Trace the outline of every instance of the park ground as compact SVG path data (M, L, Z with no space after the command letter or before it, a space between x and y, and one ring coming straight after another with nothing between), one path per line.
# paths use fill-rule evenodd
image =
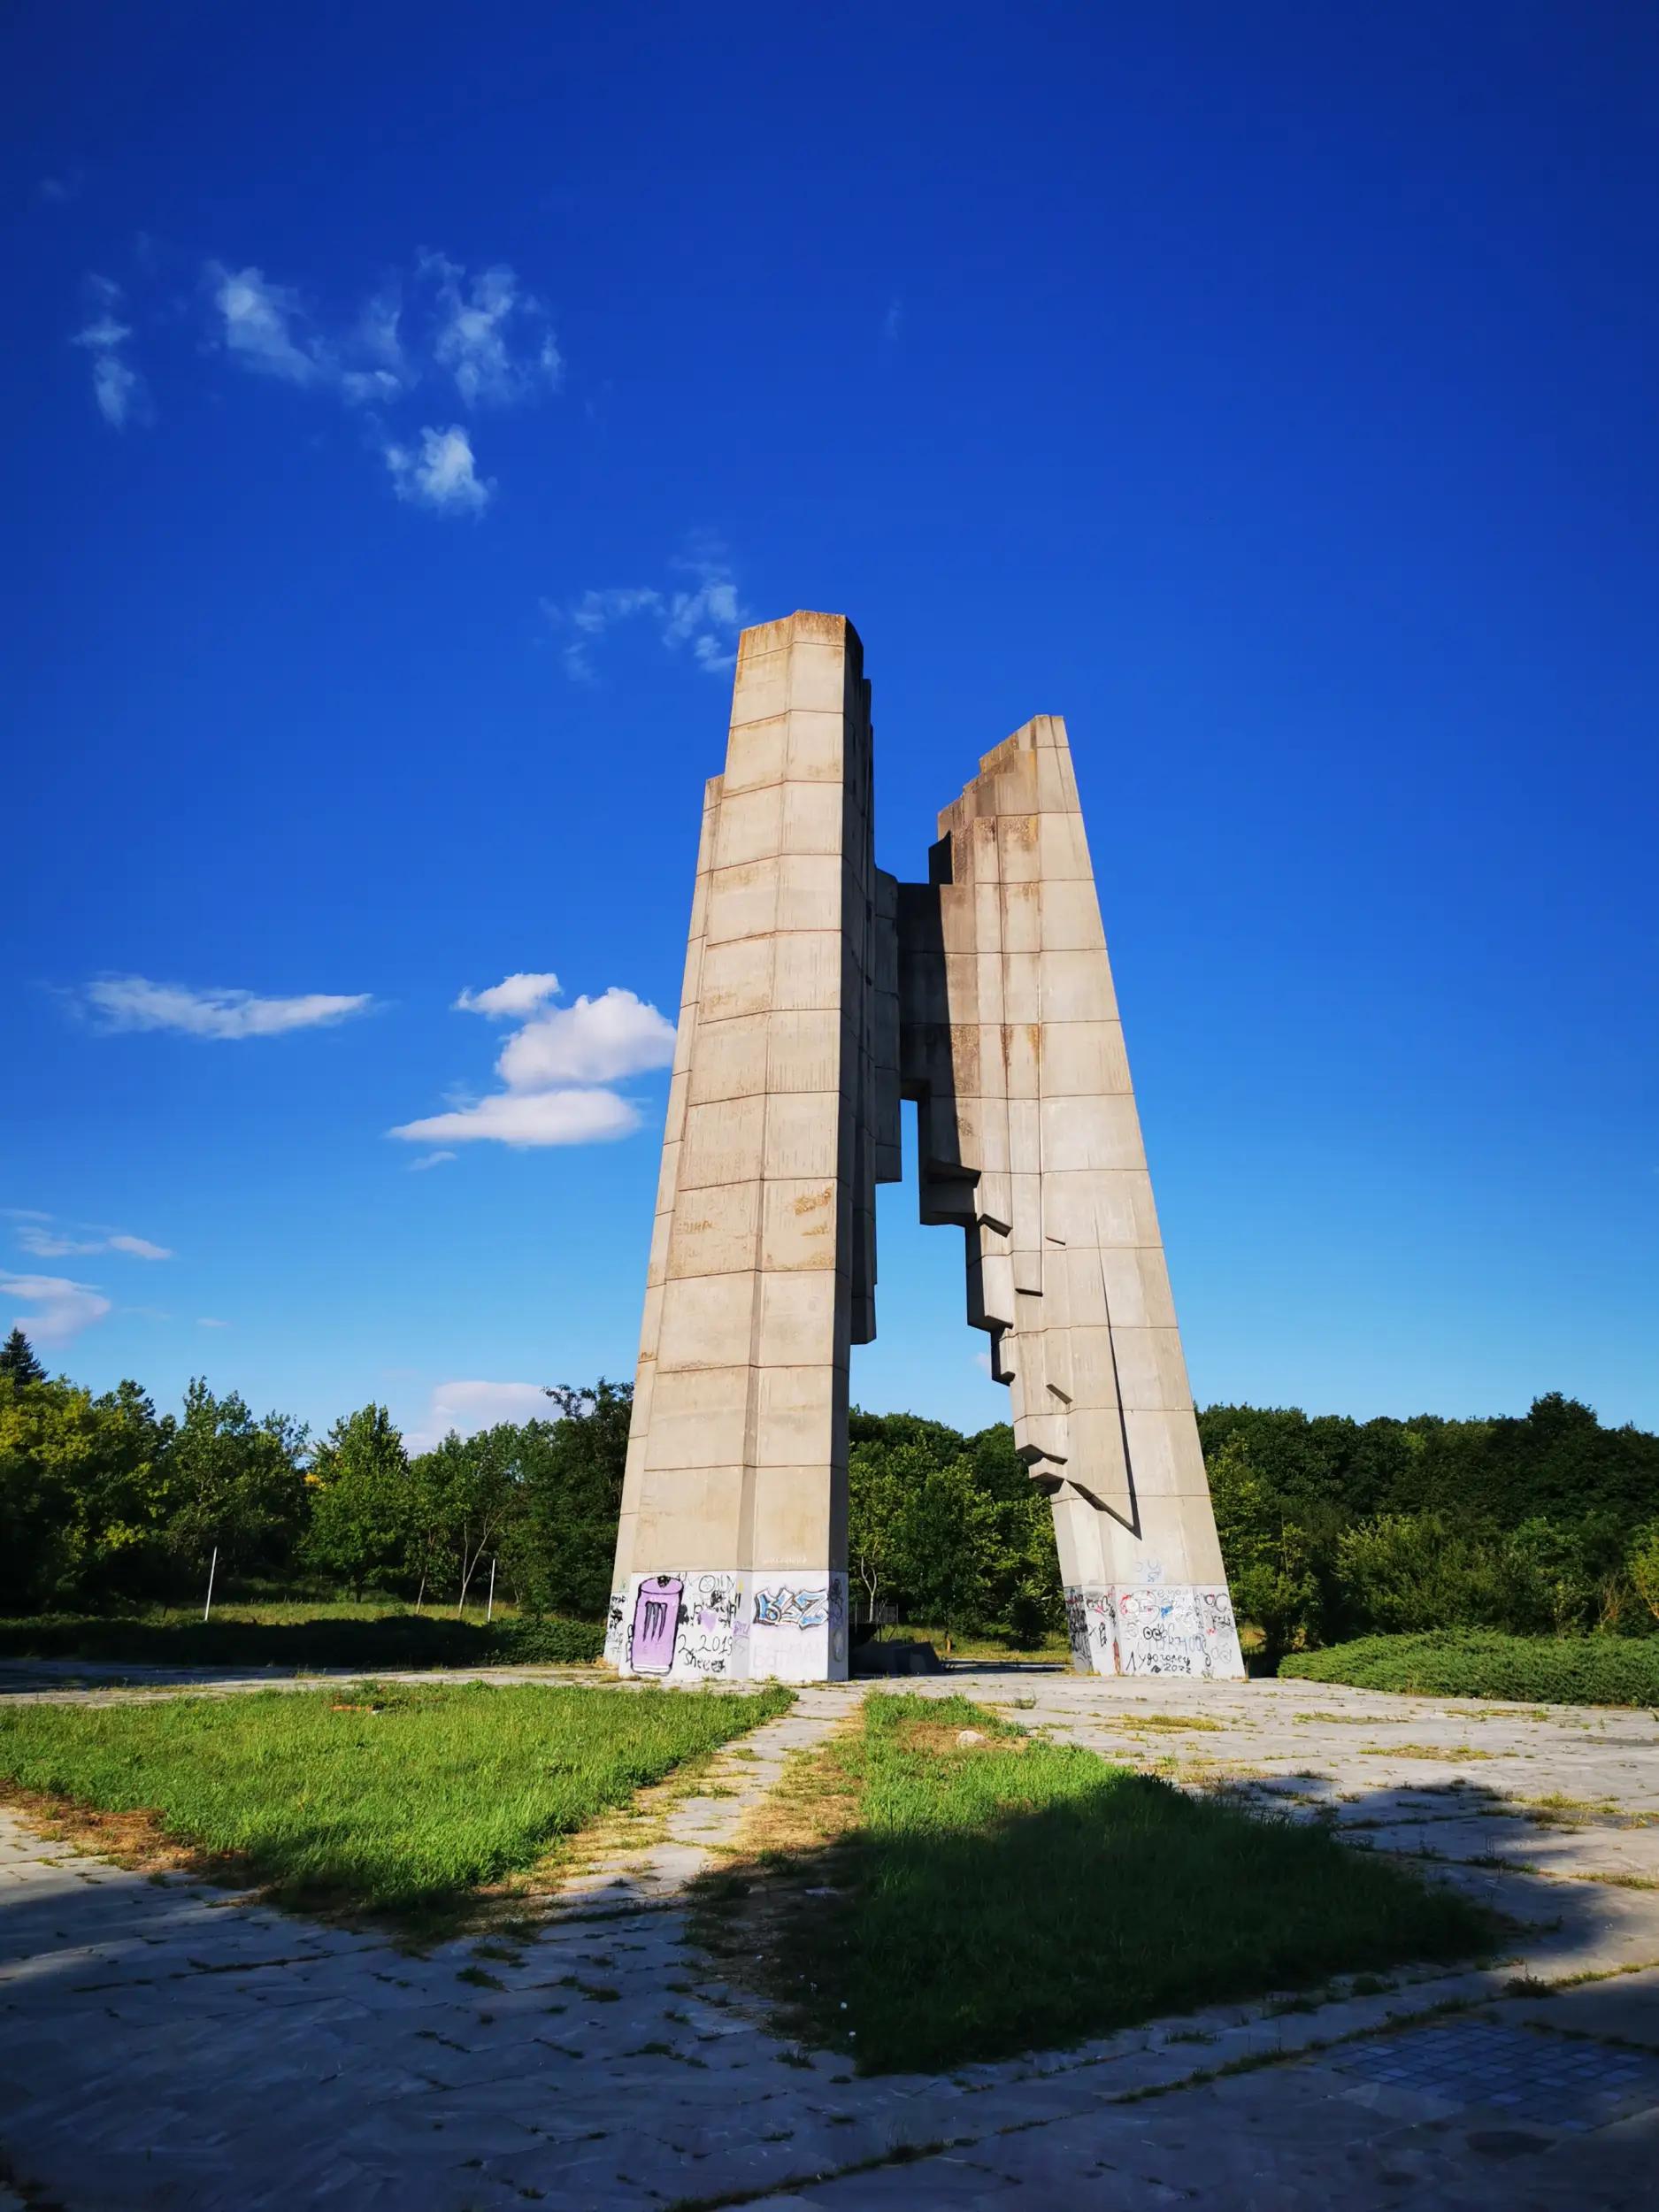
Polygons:
M1652 1711L1413 1696L1310 1681L1108 1681L972 1663L910 1690L972 1701L991 1725L1029 1730L1044 1760L1071 1747L1319 1827L1421 1870L1507 1924L1484 1962L1405 1965L1221 2002L1033 2054L860 2072L849 2038L783 2032L765 1955L736 1955L731 1888L766 1928L766 1882L798 1913L803 1837L778 1811L815 1803L813 1778L857 1727L864 1686L813 1688L597 1825L485 1924L426 1934L291 1911L140 1852L114 1865L39 1813L0 1813L0 2141L20 2201L75 2212L260 2206L658 2208L740 2204L841 2207L1254 2206L1632 2208L1650 2202L1659 2124L1659 1729ZM58 1669L0 1669L6 1704L142 1701L161 1692L62 1686ZM1098 1912L1120 1921L1148 1912L1157 1869L1102 1870ZM493 1680L576 1683L580 1670L494 1670ZM837 1868L805 1886L833 1916ZM192 1696L240 1697L234 1678L199 1685ZM938 1703L938 1731L955 1741L961 1709ZM629 1699L639 1693L588 1686L583 1699Z

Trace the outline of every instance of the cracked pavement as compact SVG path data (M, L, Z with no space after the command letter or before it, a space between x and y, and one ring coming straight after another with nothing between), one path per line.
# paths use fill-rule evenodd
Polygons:
M1409 1855L1524 1923L1512 1958L1487 1971L1402 1973L1392 1987L1223 2007L1053 2053L936 2076L849 2077L840 2058L787 2047L686 1940L682 1893L796 1750L846 1718L869 1685L806 1689L793 1711L717 1755L701 1780L634 1838L612 1829L562 1882L552 1916L525 1940L457 1939L414 1956L380 1936L315 1924L181 1876L133 1873L49 1840L14 1813L0 1812L0 2155L22 2200L89 2212L326 2205L462 2212L538 2201L567 2212L711 2203L1037 2208L1062 2201L1299 2208L1589 2208L1650 2205L1659 2141L1659 1721L1653 1714L1407 1697L1289 1681L1217 1684L967 1666L903 1688L963 1694L1108 1755L1340 1828L1356 1846ZM0 1695L126 1697L81 1669L0 1668ZM272 1686L267 1677L198 1678L185 1694ZM571 1679L570 1670L511 1670L511 1679Z

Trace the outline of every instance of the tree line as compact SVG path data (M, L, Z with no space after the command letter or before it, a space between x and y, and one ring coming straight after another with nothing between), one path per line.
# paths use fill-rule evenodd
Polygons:
M19 1330L0 1348L0 1610L26 1613L165 1601L198 1594L215 1552L221 1583L322 1581L351 1592L389 1591L423 1608L460 1607L495 1562L503 1592L527 1611L600 1618L608 1599L631 1398L628 1386L549 1387L549 1418L495 1426L411 1455L386 1408L372 1403L336 1421L320 1439L280 1412L257 1417L237 1393L219 1396L201 1379L189 1383L180 1415L161 1414L135 1382L101 1394L45 1372Z
M161 1414L135 1382L99 1395L44 1371L18 1330L0 1349L0 1611L101 1609L196 1594L215 1548L226 1579L395 1593L423 1609L462 1605L495 1564L502 1590L527 1612L601 1618L609 1592L632 1394L626 1384L549 1388L547 1418L495 1426L411 1455L385 1407L365 1405L314 1440L301 1424L192 1381L179 1415ZM1371 1632L1481 1624L1525 1632L1595 1628L1643 1633L1659 1625L1659 1438L1632 1427L1604 1428L1588 1408L1556 1394L1537 1399L1525 1417L1486 1420L1311 1418L1301 1410L1212 1406L1198 1416L1228 1575L1240 1618L1259 1625L1271 1655ZM849 1426L849 1561L856 1618L902 1619L1027 1644L1064 1626L1048 1500L1029 1479L1005 1423L970 1435L918 1416L853 1411Z

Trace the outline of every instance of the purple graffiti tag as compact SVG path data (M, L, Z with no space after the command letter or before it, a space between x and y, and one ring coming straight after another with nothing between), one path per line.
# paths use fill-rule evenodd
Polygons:
M667 1674L673 1663L683 1584L680 1577L664 1576L641 1579L636 1597L633 1627L631 1664L635 1673Z

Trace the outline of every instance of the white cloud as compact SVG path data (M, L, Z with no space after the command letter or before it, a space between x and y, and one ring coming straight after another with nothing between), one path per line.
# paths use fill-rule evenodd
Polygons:
M570 1008L550 1009L544 1004L560 987L552 973L525 972L482 992L464 991L454 1003L457 1010L522 1019L503 1046L495 1067L505 1090L396 1127L388 1133L409 1141L446 1144L494 1140L519 1148L604 1141L627 1135L640 1125L634 1102L604 1086L672 1063L675 1025L632 992L613 986L595 999L582 995Z
M206 272L221 324L220 337L228 353L251 371L297 384L312 384L329 373L327 353L317 340L296 338L293 326L305 321L304 311L296 294L289 288L269 281L259 268L250 265L234 273L212 261Z
M568 634L562 657L566 673L576 681L593 681L596 674L591 647L611 627L636 617L650 616L664 646L674 652L687 648L698 667L721 676L735 664L737 634L745 618L733 574L718 541L705 536L694 541L691 550L672 565L695 580L689 586L665 589L642 586L587 590L565 604L543 600L541 611L551 626Z
M196 1325L204 1328L218 1330L229 1328L232 1325L222 1319L204 1317L198 1318Z
M173 1251L140 1237L119 1233L108 1238L108 1248L128 1256L153 1261L165 1260L176 1256Z
M37 1223L20 1227L17 1233L17 1243L35 1256L53 1257L114 1252L153 1261L169 1259L177 1256L171 1250L142 1238L122 1233L103 1233L83 1239ZM41 1222L50 1222L50 1217L41 1217Z
M534 1012L547 999L558 996L561 989L557 975L546 972L520 972L507 976L500 984L478 992L465 987L453 1003L455 1010L476 1011L492 1018L521 1018Z
M406 1433L406 1444L412 1452L433 1448L451 1429L465 1436L503 1422L521 1425L531 1420L559 1417L542 1386L531 1383L477 1380L454 1380L434 1386L426 1413Z
M24 1301L35 1310L15 1314L10 1325L20 1326L36 1346L55 1346L67 1341L83 1328L110 1314L112 1302L94 1287L67 1279L0 1272L0 1293Z
M474 1103L394 1127L388 1134L408 1141L453 1143L493 1140L519 1148L607 1141L628 1134L639 1125L638 1110L628 1100L602 1087L493 1094Z
M123 428L146 404L143 380L125 358L121 349L133 334L130 326L118 319L117 311L124 301L120 286L96 274L86 280L93 308L92 319L71 338L71 343L91 354L94 399L104 420L113 427Z
M450 374L465 405L511 405L533 396L538 388L557 389L562 369L561 358L541 303L520 288L515 272L506 265L494 265L469 280L465 270L439 253L422 257L421 273L435 283L438 321L433 342L434 359Z
M420 1171L431 1170L442 1164L454 1161L458 1156L451 1150L439 1149L407 1164L410 1171Z
M445 512L481 513L495 491L493 481L479 479L468 433L457 425L447 428L423 427L419 454L400 444L388 443L382 450L398 497Z
M541 1090L556 1085L604 1083L670 1064L674 1052L675 1025L631 991L612 987L596 999L581 996L568 1009L551 1010L530 1021L506 1041L497 1063L497 1071L511 1090Z
M206 1038L232 1039L273 1035L303 1028L333 1025L372 1005L370 994L342 995L315 994L283 998L261 997L245 990L198 990L181 986L156 983L140 975L101 978L85 987L86 1000L107 1029L119 1031L169 1031Z

